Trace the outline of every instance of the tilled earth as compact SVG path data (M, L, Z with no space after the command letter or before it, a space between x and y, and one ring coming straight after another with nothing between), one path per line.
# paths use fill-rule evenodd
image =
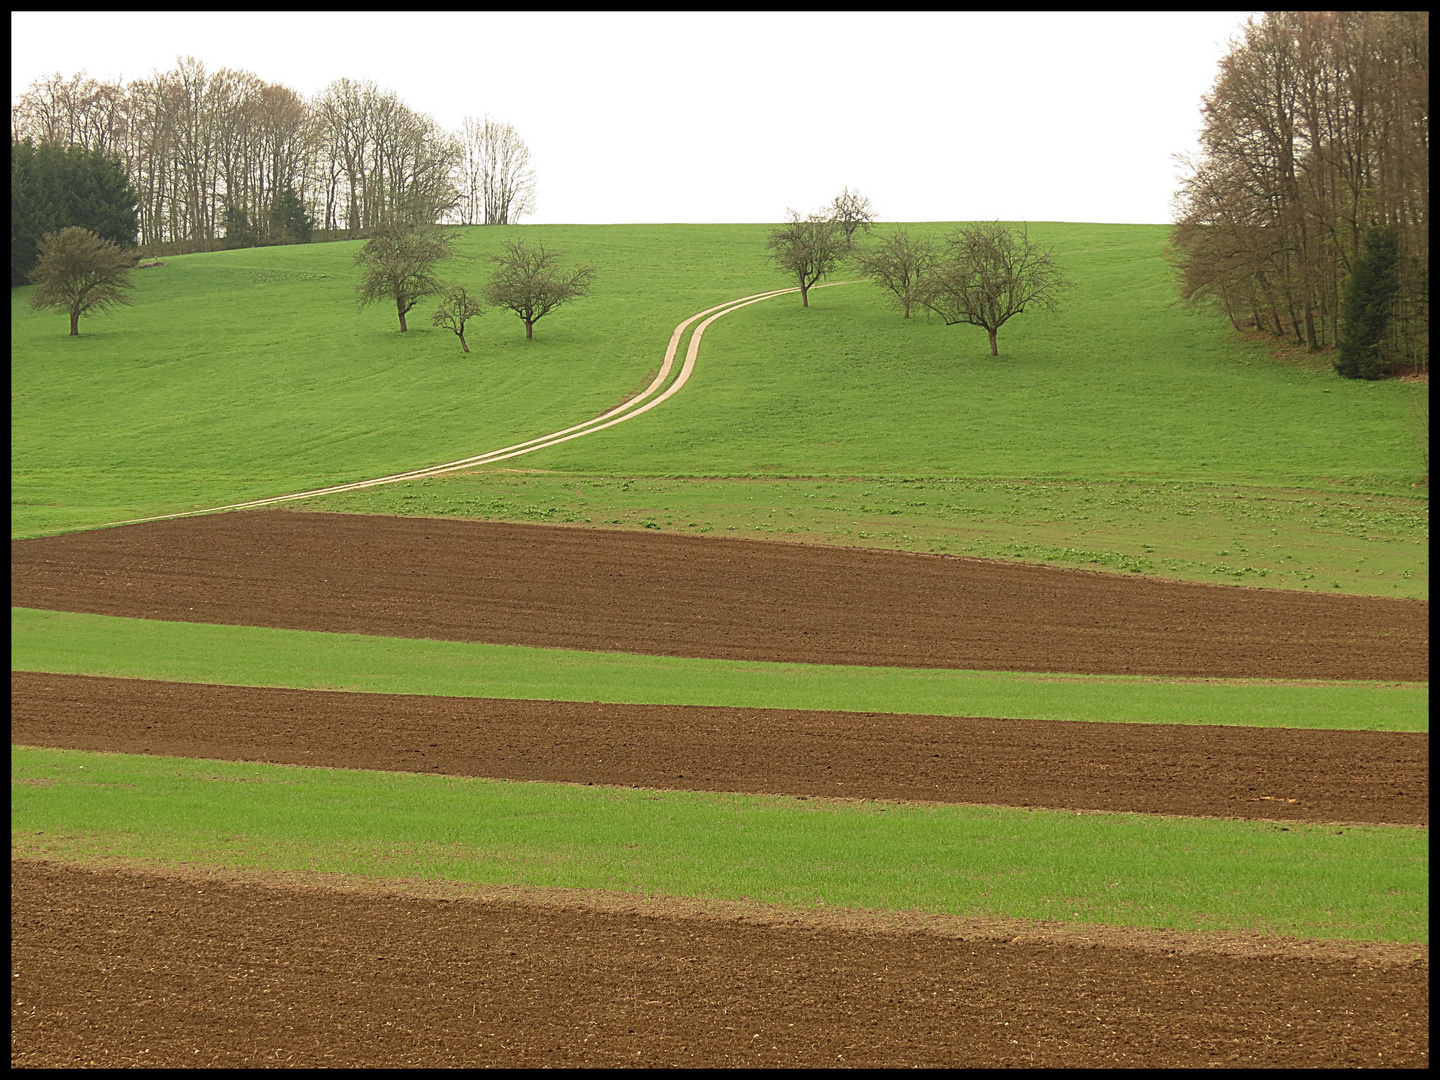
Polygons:
M83 676L12 672L12 743L73 749L655 788L972 803L1250 818L1428 825L1428 734L978 719L837 712L457 698L216 686Z
M12 859L12 1064L39 1067L332 1066L1052 1066L1427 1066L1428 959L1379 965L1359 960L1213 953L1178 956L1139 946L961 939L923 932L893 933L538 906L517 901L446 899L167 876Z
M262 511L208 516L12 542L12 604L29 607L158 619L679 656L891 666L1166 675L1426 681L1428 677L1428 602L1213 586L983 560L759 541L436 519Z
M252 880L12 860L12 1064L29 1066L760 1065L1336 1066L1428 1064L1428 947L1397 961L1392 945L1355 956L1279 941L1229 953L1192 934L1178 951L1117 927L1093 939L881 931L838 921L788 925L683 910L619 911L515 897L475 900ZM190 519L13 543L12 602L22 606L174 620L700 657L1007 670L1283 678L1428 679L1428 603L1179 584L1051 568L864 550L474 522L269 512ZM1418 825L1428 823L1428 735L1106 724L329 693L12 673L14 744L651 787Z

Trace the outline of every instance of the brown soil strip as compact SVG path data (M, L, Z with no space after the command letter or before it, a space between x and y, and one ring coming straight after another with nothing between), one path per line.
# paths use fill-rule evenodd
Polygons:
M624 705L270 689L12 672L12 743L75 749L653 788L1044 807L1296 821L1332 821L1428 825L1428 734L947 718L927 716L686 706Z
M1428 961L1374 965L1361 959L1164 952L1112 942L1083 945L760 922L531 904L519 899L422 897L12 861L12 1064L34 1066L930 1066L1255 1065L1289 1067L1428 1064Z
M172 620L679 656L893 666L1185 676L1394 680L1428 680L1428 602L1201 585L986 560L731 539L466 521L263 511L208 516L12 542L12 604L29 607Z

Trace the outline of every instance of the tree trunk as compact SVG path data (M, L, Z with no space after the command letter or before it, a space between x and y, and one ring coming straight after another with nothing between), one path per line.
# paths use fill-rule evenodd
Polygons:
M533 325L533 320L525 319L526 336L527 340L533 339L533 335L532 331Z
M990 356L998 356L997 337L997 329L989 329L988 331L991 351Z
M462 350L465 354L469 353L468 345L464 336L463 334L458 334L460 342L462 346Z
M78 309L71 308L70 317L70 336L78 336L78 323L79 313Z
M1304 303L1303 311L1306 345L1309 351L1318 351L1319 347L1316 338L1315 324L1312 304L1308 297Z
M908 299L903 302L904 312L903 317L908 319L911 314L911 303Z
M808 286L801 284L802 302L802 307L808 307Z
M406 332L408 328L406 323L405 312L397 301L397 311L399 318L400 328L401 332Z

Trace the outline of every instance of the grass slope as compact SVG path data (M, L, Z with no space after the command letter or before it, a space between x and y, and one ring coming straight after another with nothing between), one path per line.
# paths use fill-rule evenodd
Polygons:
M132 619L12 608L12 669L202 683L406 694L852 711L1049 720L1172 723L1428 732L1428 684L1311 683L1078 676L698 660Z
M883 804L581 787L12 748L12 849L17 854L75 859L114 858L552 887L587 888L809 906L893 909L1166 928L1251 930L1289 935L1408 942L1428 941L1428 829L1302 826L1130 815Z
M84 322L80 338L69 338L62 318L28 310L29 287L12 291L12 535L34 535L130 517L215 505L375 475L482 452L587 419L627 398L658 367L673 325L706 306L775 284L749 256L764 235L760 227L674 226L661 229L576 227L459 229L458 257L441 268L442 277L480 285L490 274L485 257L509 238L538 236L570 258L600 267L593 295L545 318L528 343L518 318L492 311L467 333L473 352L466 357L450 332L429 325L433 303L415 309L405 335L383 304L357 313L353 290L359 241L170 257L162 267L136 272L136 306Z
M1032 224L1031 236L1053 247L1076 287L1059 316L1021 315L1001 330L999 358L989 357L983 329L945 326L932 316L903 320L869 283L819 291L808 309L790 296L751 306L715 325L691 385L653 424L625 425L607 439L581 441L533 455L533 467L617 475L654 474L969 477L1139 477L1292 485L1326 478L1388 485L1414 482L1423 466L1407 437L1404 413L1415 388L1397 382L1350 382L1310 369L1275 365L1229 344L1223 323L1179 311L1162 252L1165 226Z
M1078 287L1058 317L1022 315L1002 331L1002 356L988 357L982 330L900 317L868 283L818 291L809 310L787 296L731 314L710 329L694 379L681 394L641 419L511 463L556 474L540 509L600 521L631 521L637 509L656 526L744 528L749 502L766 503L765 519L787 513L818 539L1098 565L1168 576L1421 596L1428 585L1421 458L1405 422L1415 385L1339 381L1322 368L1278 365L1210 319L1174 308L1161 227L1040 224L1031 233L1054 246ZM476 324L469 358L418 309L405 336L379 306L357 315L352 296L354 243L188 255L139 274L139 302L67 339L62 320L26 310L27 289L12 293L13 535L33 535L366 477L488 450L596 415L644 385L677 321L716 302L784 284L763 259L764 226L544 226L459 230L459 257L442 272L478 284L501 240L524 234L598 267L595 295L544 320L527 344L515 319L494 311ZM336 508L493 515L494 486L459 479L353 497ZM774 476L942 481L935 497L891 490L869 508L833 489L842 505L822 511L765 478ZM1227 515L1195 511L1217 484L1266 487L1275 505L1238 532ZM595 478L728 477L725 496L698 482L649 483L643 505ZM1275 491L1318 484L1359 516L1318 515L1327 495ZM572 481L589 490L577 502L566 489Z

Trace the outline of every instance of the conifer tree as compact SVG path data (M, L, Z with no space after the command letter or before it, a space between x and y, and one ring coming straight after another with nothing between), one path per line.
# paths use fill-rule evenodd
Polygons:
M137 231L136 198L121 163L98 151L52 143L35 144L29 139L12 143L12 286L25 284L38 261L40 238L70 226L85 228L122 249L135 248Z
M1338 356L1334 364L1336 372L1345 378L1375 380L1383 377L1384 369L1381 354L1381 345L1392 306L1400 288L1396 267L1399 260L1397 234L1393 228L1371 225L1364 234L1361 251L1347 282L1342 310Z

